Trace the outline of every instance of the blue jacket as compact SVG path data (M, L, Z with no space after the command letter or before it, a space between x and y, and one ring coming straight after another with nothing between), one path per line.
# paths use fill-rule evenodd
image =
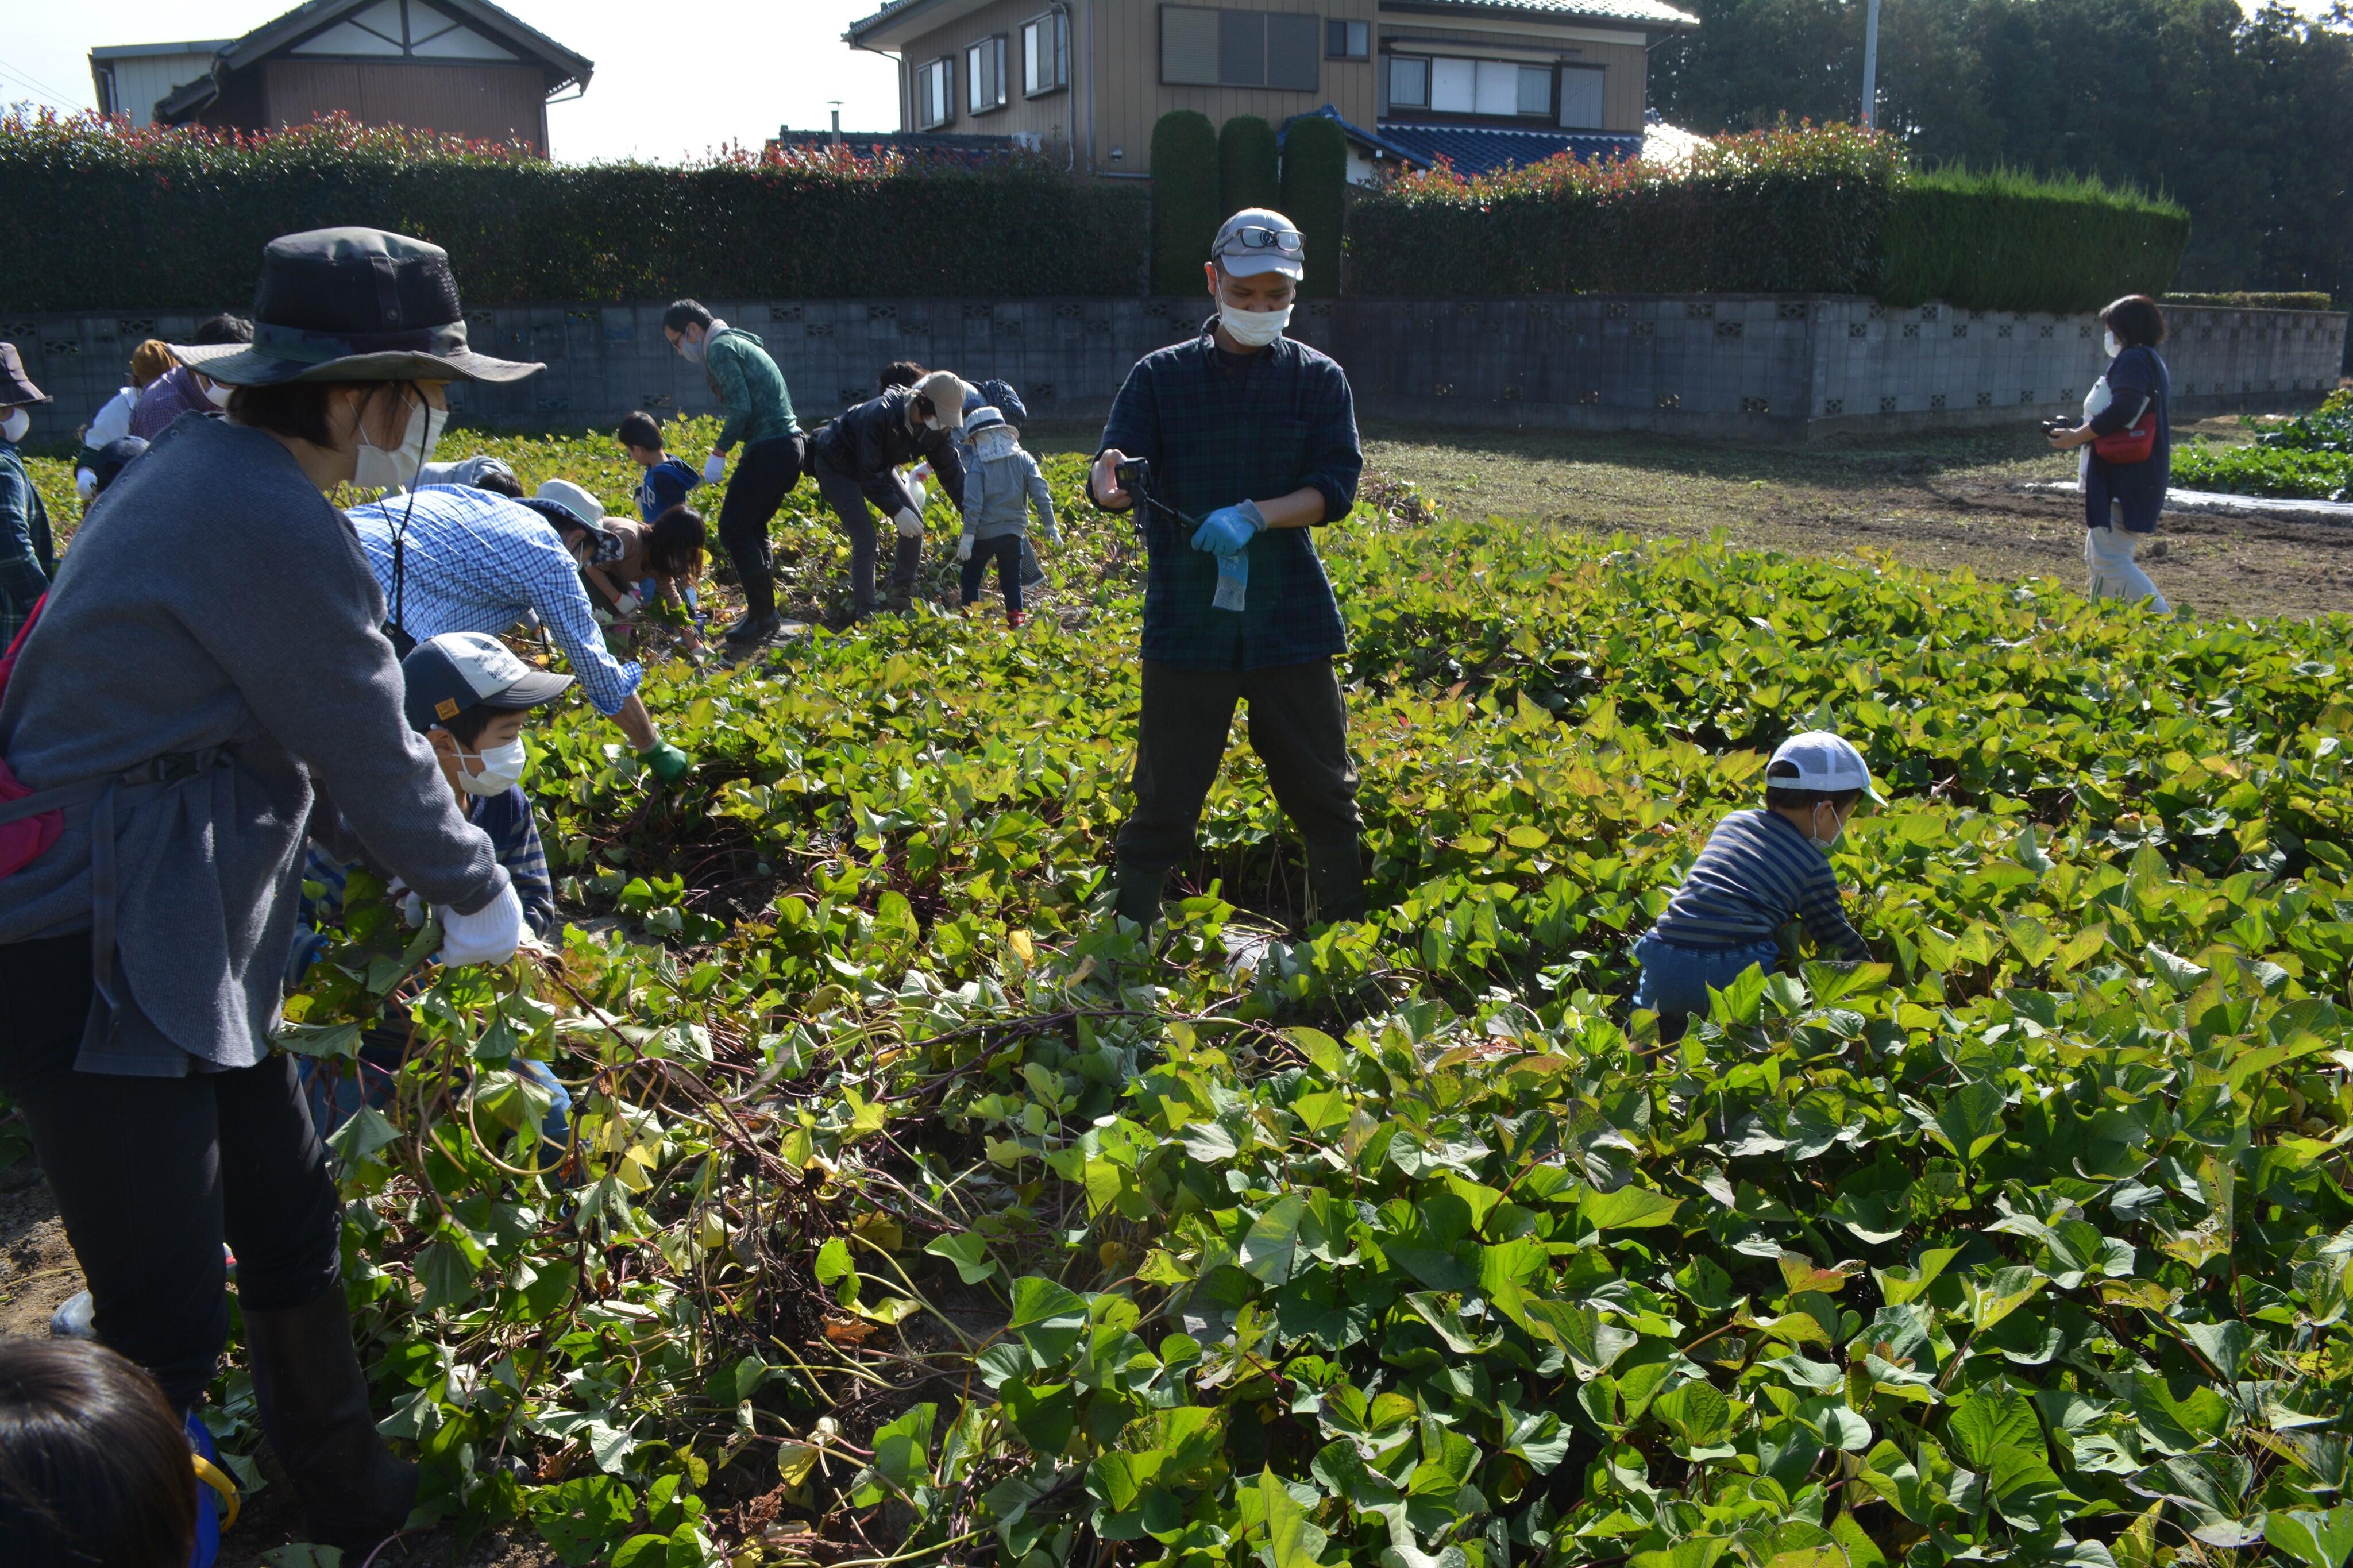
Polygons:
M2154 348L2137 344L2126 349L2113 360L2103 376L2112 396L2108 406L2089 420L2097 435L2107 436L2127 429L2146 406L2155 408L2157 433L2149 458L2137 464L2107 463L2088 447L2083 479L2087 527L2107 527L2118 508L2126 531L2147 533L2155 531L2169 482L2170 432L2169 418L2170 384L2168 369Z
M676 458L668 458L646 469L635 498L642 521L649 525L671 507L681 504L701 482L701 476L687 464Z

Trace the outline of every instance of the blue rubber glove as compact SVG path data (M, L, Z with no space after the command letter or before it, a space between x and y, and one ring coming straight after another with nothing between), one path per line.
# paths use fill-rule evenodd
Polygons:
M1245 610L1249 557L1245 549L1218 555L1218 583L1213 597L1213 608L1240 614Z
M1264 519L1253 502L1246 501L1238 505L1218 509L1208 514L1192 537L1191 548L1221 556L1234 554L1246 549L1251 540L1264 526Z

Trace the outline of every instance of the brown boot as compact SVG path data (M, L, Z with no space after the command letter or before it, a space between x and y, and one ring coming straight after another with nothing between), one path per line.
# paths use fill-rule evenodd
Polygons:
M264 1430L304 1508L309 1540L365 1553L404 1528L417 1495L417 1468L395 1458L377 1433L343 1291L339 1286L301 1307L278 1311L245 1311L246 1347Z

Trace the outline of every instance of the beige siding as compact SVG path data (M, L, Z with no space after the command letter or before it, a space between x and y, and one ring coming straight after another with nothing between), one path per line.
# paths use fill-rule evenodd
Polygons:
M525 140L539 153L545 154L544 75L536 66L361 63L278 59L263 63L266 121L276 128L304 123L338 110L369 125L404 126L483 140Z
M903 52L901 74L903 129L914 130L912 71L944 56L953 60L955 84L953 120L934 130L955 134L1005 135L1018 132L1037 132L1058 153L1067 153L1072 138L1075 89L1083 87L1082 63L1076 55L1083 30L1082 5L1071 5L1071 71L1073 89L1050 92L1033 99L1023 96L1022 24L1049 13L1044 0L997 0L950 25L912 40ZM1005 37L1008 102L1002 109L974 115L967 101L965 47L994 34Z
M1290 117L1330 104L1350 122L1369 127L1377 110L1374 61L1320 59L1318 88L1314 91L1220 89L1161 84L1160 5L1149 0L1086 0L1074 47L1084 39L1089 12L1094 23L1091 57L1094 71L1095 170L1106 173L1149 174L1151 132L1161 115L1177 109L1199 110L1216 125L1235 115L1255 114L1279 128ZM1250 0L1242 9L1313 14L1325 20L1376 21L1376 0ZM1124 153L1117 162L1110 156L1114 148Z

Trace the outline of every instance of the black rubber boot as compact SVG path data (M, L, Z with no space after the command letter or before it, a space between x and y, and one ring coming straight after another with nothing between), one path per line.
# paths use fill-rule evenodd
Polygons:
M1324 846L1307 845L1305 850L1308 884L1314 922L1325 924L1363 919L1367 906L1359 841L1351 840L1344 844Z
M303 1507L309 1540L364 1554L403 1529L416 1500L417 1468L395 1458L377 1433L341 1287L303 1306L280 1311L245 1311L246 1344L263 1427Z
M772 609L763 614L747 613L744 616L725 630L723 639L730 645L747 647L765 642L775 637L781 629L781 620Z
M1123 862L1117 868L1117 890L1115 907L1118 915L1147 927L1161 918L1164 893L1169 867L1140 867Z
M773 575L764 562L737 562L746 607L744 616L723 634L725 641L740 644L757 643L776 634L779 621L776 613Z
M892 578L885 606L895 613L911 607L917 579L923 546L923 539L900 536L895 540Z

